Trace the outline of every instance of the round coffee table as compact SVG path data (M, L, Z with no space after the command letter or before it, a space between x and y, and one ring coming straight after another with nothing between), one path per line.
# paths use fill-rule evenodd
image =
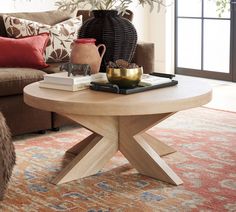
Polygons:
M159 140L146 133L148 129L164 120L173 114L179 111L204 105L210 101L212 96L212 91L210 86L203 82L181 77L178 85L171 87L159 89L128 95L117 94L95 91L88 89L75 92L62 91L44 88L40 88L38 82L29 85L24 88L24 101L29 105L38 109L56 112L73 120L93 132L90 136L83 140L67 151L77 156L54 178L53 183L60 184L97 173L114 154L119 150L140 173L175 185L184 183L165 162L161 156L176 152L173 148L163 143Z

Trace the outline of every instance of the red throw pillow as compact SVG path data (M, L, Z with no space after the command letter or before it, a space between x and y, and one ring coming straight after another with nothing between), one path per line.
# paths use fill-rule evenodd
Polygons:
M39 69L44 68L49 66L45 63L44 55L44 51L46 47L47 43L49 39L49 35L48 33L44 33L39 35L16 39L3 37L0 37L0 67L17 67L34 68Z

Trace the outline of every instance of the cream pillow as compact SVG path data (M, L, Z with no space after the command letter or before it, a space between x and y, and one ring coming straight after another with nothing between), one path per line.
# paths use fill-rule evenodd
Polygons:
M73 40L77 38L79 29L82 25L82 16L77 17L69 19L52 26L32 21L11 16L7 15L3 15L3 19L8 36L14 38L19 38L36 35L46 32L49 33L49 40L46 48L45 53L46 62L51 63L60 62L64 62L69 61L70 54L71 50L71 44Z

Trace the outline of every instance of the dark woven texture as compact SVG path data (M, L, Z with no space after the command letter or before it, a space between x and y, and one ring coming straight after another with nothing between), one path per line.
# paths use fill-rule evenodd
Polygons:
M8 127L6 124L5 119L0 111L0 201L3 200L3 197L9 181L12 174L12 171L15 164L16 159L15 150L14 146L12 142L10 132Z
M102 43L105 44L107 49L102 61L101 68L100 70L104 72L106 71L106 66L109 61L114 61L118 59L123 59L127 61L131 62L134 54L137 43L137 33L135 28L131 22L125 18L118 15L117 11L113 10L94 10L93 13L94 17L87 20L83 25L80 30L79 34L79 38L94 38L97 40L96 43L97 45Z

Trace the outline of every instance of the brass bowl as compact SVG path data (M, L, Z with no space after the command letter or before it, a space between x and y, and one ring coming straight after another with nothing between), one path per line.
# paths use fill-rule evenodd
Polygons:
M137 68L107 68L106 73L108 81L112 84L115 84L119 86L119 88L133 88L137 86L140 81L141 77L143 73L143 68L141 67Z

